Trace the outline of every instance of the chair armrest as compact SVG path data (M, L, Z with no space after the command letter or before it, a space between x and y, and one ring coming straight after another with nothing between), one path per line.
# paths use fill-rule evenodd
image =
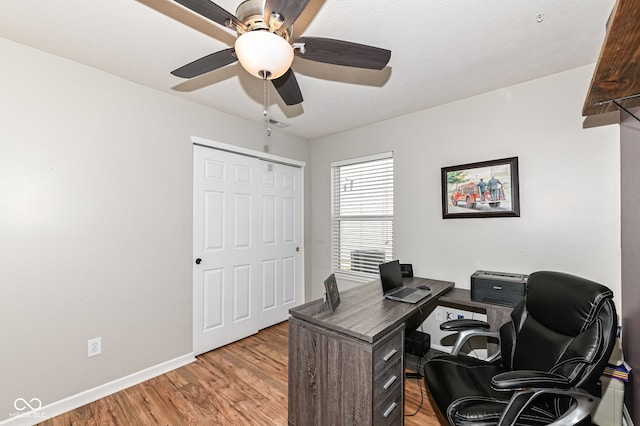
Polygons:
M481 336L499 339L499 333L495 332L489 331L490 325L486 322L478 320L468 319L457 319L444 322L440 325L440 329L444 331L457 332L458 336L451 352L452 355L458 355L467 341L472 337ZM490 362L499 358L500 356L499 352L487 359Z
M440 329L444 331L458 331L474 329L489 329L490 325L486 322L477 320L469 319L456 319L444 322L440 324Z
M570 426L581 424L594 410L600 399L595 397L587 392L574 387L568 387L565 389L552 388L542 389L527 389L515 391L498 422L497 426L512 426L519 424L518 420L525 409L528 406L537 398L550 395L561 396L572 398L575 402L558 418L547 426Z
M458 355L462 349L465 343L470 339L477 336L497 339L501 338L498 332L495 332L484 329L469 329L457 331L458 336L457 337L451 352L451 355ZM500 357L500 352L498 351L493 355L484 361L492 362Z
M496 375L492 378L491 383L492 388L499 391L516 390L528 388L549 389L549 388L562 389L566 389L570 388L569 380L565 377L557 374L530 370L517 370L501 373Z

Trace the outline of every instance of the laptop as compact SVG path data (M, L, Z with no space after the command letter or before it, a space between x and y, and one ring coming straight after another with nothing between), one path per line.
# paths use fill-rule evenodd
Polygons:
M418 302L431 294L431 290L407 287L403 287L403 279L399 260L395 260L390 262L380 264L379 267L380 275L384 296L387 299L414 304Z

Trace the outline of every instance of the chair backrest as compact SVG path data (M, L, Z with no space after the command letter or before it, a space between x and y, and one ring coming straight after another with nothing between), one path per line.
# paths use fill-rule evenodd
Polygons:
M593 393L597 391L597 383L614 346L617 326L617 318L612 291L603 285L575 276L557 272L542 271L531 274L528 279L526 297L512 312L512 322L504 325L501 329L501 349L503 366L510 370L531 370L551 372L565 376L571 381L572 385Z

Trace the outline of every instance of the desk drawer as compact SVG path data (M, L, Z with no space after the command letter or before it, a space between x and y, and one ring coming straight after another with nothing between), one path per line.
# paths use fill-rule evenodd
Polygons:
M383 370L382 374L377 374L374 379L373 386L373 395L374 405L377 402L382 400L388 396L398 383L403 383L403 364L401 359L397 359L396 362Z
M403 331L403 327L400 327L389 333L387 340L385 340L373 350L373 372L375 378L386 369L395 364L399 360L403 360L403 339L404 335Z
M403 406L402 390L403 384L402 379L399 379L389 390L389 394L380 402L374 400L373 424L377 426L380 425L395 425L402 424Z

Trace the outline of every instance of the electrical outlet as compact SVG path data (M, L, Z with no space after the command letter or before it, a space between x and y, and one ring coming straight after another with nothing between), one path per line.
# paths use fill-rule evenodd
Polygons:
M88 340L88 357L96 356L97 355L101 354L101 337L99 337L92 339Z
M436 307L435 314L435 320L438 321L442 322L443 320L443 312L441 309L437 308Z

